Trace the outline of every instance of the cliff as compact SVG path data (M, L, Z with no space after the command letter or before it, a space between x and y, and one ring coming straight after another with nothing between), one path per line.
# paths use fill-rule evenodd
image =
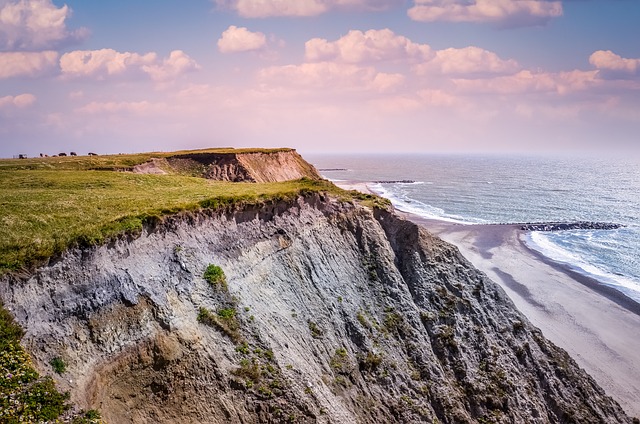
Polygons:
M239 150L229 149L221 152L212 151L179 153L166 158L169 167L179 171L187 170L195 175L215 180L237 182L253 182L262 183L295 180L305 177L319 180L319 175L313 166L308 163L293 149L277 149L265 150L253 149Z
M312 193L289 200L267 202L262 206L230 207L218 212L204 210L181 213L147 225L139 237L124 237L98 247L72 249L25 278L5 277L0 286L0 296L26 331L23 343L43 372L50 372L49 363L59 357L68 366L57 382L80 407L99 409L107 423L219 423L288 422L349 423L397 422L484 423L624 423L632 421L566 353L552 344L520 314L498 286L474 269L455 248L387 210L370 208L321 193Z

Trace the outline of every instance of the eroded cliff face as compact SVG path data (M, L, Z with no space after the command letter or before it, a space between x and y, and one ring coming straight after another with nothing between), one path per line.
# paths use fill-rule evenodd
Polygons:
M254 151L233 153L192 153L175 155L167 158L169 166L179 169L189 169L206 178L223 181L240 182L254 182L261 183L294 180L305 177L314 179L321 178L314 167L308 163L293 149L281 149L277 150Z
M58 382L81 407L99 409L108 423L175 423L306 422L313 423L440 422L615 423L632 421L564 351L551 344L518 312L499 287L469 265L454 248L392 213L314 195L294 201L230 211L176 216L132 239L124 239L90 250L74 250L24 280L13 279L2 282L0 295L27 331L23 343L46 372L51 358L60 357L69 366ZM209 263L220 266L226 272L228 287L208 283L202 276ZM222 320L233 313L239 325L210 326L197 320L202 307Z

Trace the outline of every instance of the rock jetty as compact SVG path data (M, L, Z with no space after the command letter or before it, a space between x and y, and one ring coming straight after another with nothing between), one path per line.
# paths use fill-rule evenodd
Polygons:
M532 223L519 224L522 231L542 231L549 232L553 231L576 230L612 230L624 227L622 224L601 222L581 221L576 222L554 222Z

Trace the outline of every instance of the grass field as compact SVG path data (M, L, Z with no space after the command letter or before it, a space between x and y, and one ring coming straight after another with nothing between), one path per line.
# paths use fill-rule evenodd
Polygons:
M189 154L200 153L236 154L249 153L265 153L284 152L294 150L289 148L268 149L254 148L244 148L240 149L228 148L215 148L211 149L188 150L169 152L156 152L132 154L88 156L77 156L33 158L21 159L0 159L0 171L21 170L116 170L127 169L146 162L153 158L164 158Z
M292 198L303 191L339 191L333 185L327 182L306 179L288 182L259 184L218 182L200 178L171 175L149 175L104 171L51 171L14 170L0 172L0 226L2 234L0 241L0 273L29 268L66 249L73 244L97 244L120 233L140 231L144 222L182 211L203 208L214 208L233 203L258 203L270 199Z

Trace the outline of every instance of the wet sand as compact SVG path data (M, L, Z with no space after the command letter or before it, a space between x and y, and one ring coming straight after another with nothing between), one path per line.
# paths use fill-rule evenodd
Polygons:
M412 214L402 214L407 218L458 247L463 255L477 268L484 272L504 289L520 311L553 342L567 351L581 367L587 371L609 395L618 401L629 415L640 417L640 306L616 291L547 258L528 248L522 240L522 231L516 225L460 225L442 221L426 219ZM346 183L340 187L370 192L365 183Z

